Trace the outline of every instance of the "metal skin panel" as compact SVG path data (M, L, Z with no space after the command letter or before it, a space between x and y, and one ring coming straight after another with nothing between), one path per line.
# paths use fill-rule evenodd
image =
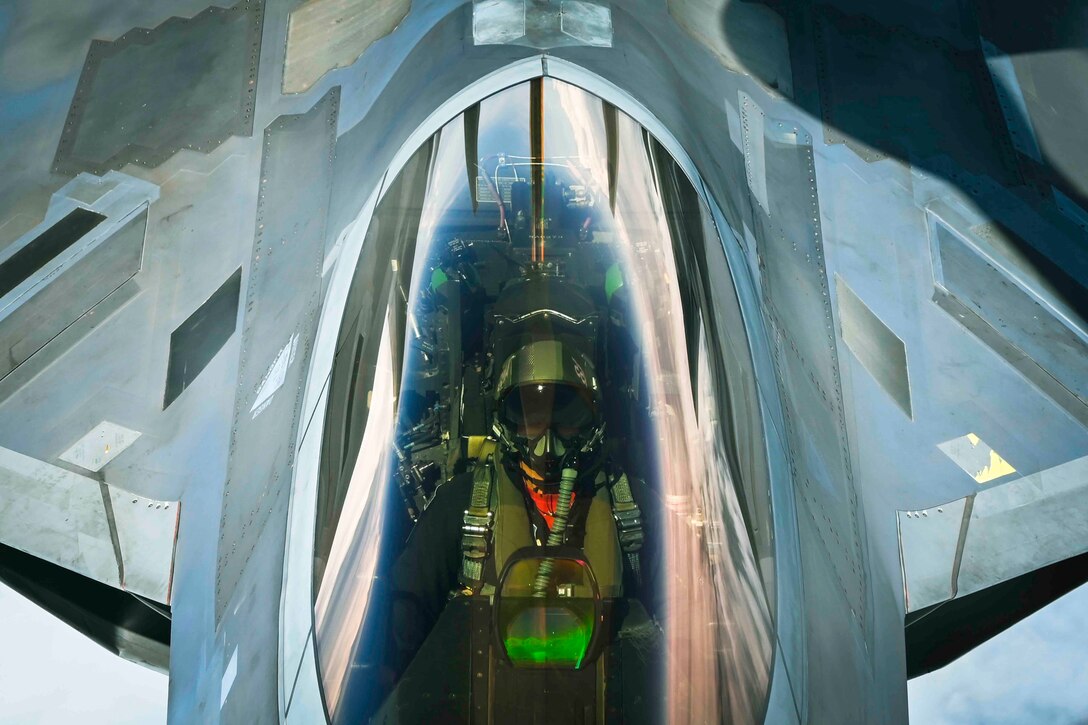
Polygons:
M323 75L333 69L350 66L375 42L392 32L405 17L411 5L410 0L385 0L379 3L368 0L310 0L292 12L288 26L287 43L282 85L284 93L297 93L307 90Z
M137 283L130 280L112 293L65 329L37 352L33 357L35 363L18 367L0 381L0 404L37 376L40 367L46 367L64 356L67 351L81 340L87 337L139 294L140 289Z
M554 3L542 3L531 0L474 0L473 5L473 42L477 45L492 45L515 44L544 50L564 46L584 46L608 48L612 46L611 10L604 4L579 0L560 0Z
M611 47L612 43L611 12L609 8L598 3L581 0L561 0L559 11L559 28L564 35L572 39L576 45L596 47Z
M768 80L767 85L787 97L793 96L793 86L786 29L781 17L770 8L737 0L667 0L669 13L685 31L709 49L728 70L740 73L750 73ZM730 28L737 28L733 38L728 37L722 15L728 15ZM737 37L747 39L738 43Z
M754 233L761 270L764 312L770 319L776 370L782 398L789 401L785 411L790 464L801 503L800 507L802 543L808 536L809 545L801 547L806 570L824 569L824 590L836 592L832 616L807 624L811 642L851 642L856 651L864 651L872 635L863 517L853 479L839 373L819 214L819 201L810 135L800 125L783 118L768 118L751 97L740 96L742 118L760 118L763 137L757 147L746 139L754 130L750 121L746 125L745 160L758 147L766 179L753 187L752 195L758 202L760 188L767 189L766 212L753 205ZM806 589L808 607L820 607L832 594L812 598Z
M266 130L256 237L246 292L238 391L220 533L216 594L217 612L221 618L275 503L282 498L290 477L302 395L301 382L316 326L319 300L326 205L330 189L338 93L330 92L308 114L280 118ZM258 416L253 404L282 347L297 334L302 343L294 365L287 371L283 388L267 405L268 409Z
M73 344L89 325L83 323L97 306L139 272L143 264L147 217L147 204L158 197L158 189L152 185L113 172L104 182L114 187L95 198L90 210L101 216L103 220L15 285L0 301L0 345L6 352L0 365L0 380L4 379L64 332L76 327L50 354L55 355ZM8 249L26 249L38 236L69 215L76 205L69 193L78 194L94 184L95 177L78 177L58 192L44 221Z
M136 495L109 486L110 508L123 567L123 588L167 605L171 603L174 567L174 556L181 503L157 501Z
M765 140L765 115L753 99L746 94L741 93L740 102L744 144L743 148L747 182L753 198L757 202L764 213L768 213L767 182Z
M960 49L948 41L929 38L923 32L879 25L852 8L828 4L815 9L819 57L826 86L821 105L828 143L845 143L867 161L874 162L892 153L907 153L913 158L929 158L943 152L955 154L956 163L962 168L1003 180L1015 178L1015 163L1004 135L991 132L998 120L990 110L997 102L991 84L974 82L987 69L977 50ZM912 146L898 150L903 128L921 118L931 125L931 134L912 134ZM960 95L963 113L949 114L943 105L945 97ZM910 58L927 73L902 72L897 64L903 58ZM944 149L941 139L956 138L963 141L962 148ZM880 53L872 54L873 47L881 47ZM850 129L845 134L835 129Z
M1052 186L1051 191L1058 209L1084 231L1088 233L1088 212L1084 207L1077 204L1058 188Z
M274 719L277 708L277 623L283 570L289 484L295 460L295 444L304 418L301 408L304 378L316 325L321 282L322 254L339 95L333 90L302 115L283 116L269 125L264 140L254 238L247 283L237 391L232 418L227 479L223 494L218 546L213 563L215 596L203 598L205 622L212 623L217 663L199 674L201 695L178 703L191 717L212 718L226 722ZM274 393L257 403L271 378L278 378L277 363L294 339L296 351ZM233 675L226 675L233 659Z
M1012 103L1003 102L1002 110L1014 111L1015 118L1006 118L1014 143L1022 129L1030 129L1038 148L1040 158L1022 150L1020 161L1022 173L1039 183L1055 187L1083 211L1088 205L1088 177L1084 165L1088 161L1079 132L1083 127L1083 117L1088 108L1088 100L1083 93L1071 91L1088 70L1088 60L1082 51L1088 41L1088 10L1081 3L1064 1L1055 6L1060 20L1054 23L1044 14L1009 12L999 4L982 6L980 14L979 31L995 85Z
M102 421L59 456L60 460L70 463L93 472L99 472L102 468L119 455L140 437L140 432L131 430L108 421Z
M170 602L179 503L145 498L4 448L0 448L0 528L3 543L111 586L166 604Z
M154 28L173 16L190 17L207 8L208 0L166 0L121 7L110 0L90 0L79 4L20 1L6 4L4 18L0 23L6 38L0 54L4 82L0 86L0 123L3 127L5 142L0 150L0 166L4 171L0 183L0 247L8 244L42 221L52 194L71 179L70 175L52 172L57 148L92 39L116 39L135 27Z
M241 268L226 280L220 287L170 334L170 355L167 369L163 408L167 407L189 386L234 333L237 322L241 281Z
M897 513L904 582L904 597L907 612L915 611L935 603L944 601L954 596L956 573L954 552L959 548L967 498L923 511L903 512Z
M942 291L966 307L975 318L995 331L1015 351L1024 354L1059 382L1084 405L1088 402L1088 336L1059 318L1046 306L1019 288L984 257L944 224L937 222L935 242L938 258L935 263L939 273L938 283ZM976 323L970 326L977 329L981 326Z
M844 342L858 359L895 401L907 416L911 417L911 404L906 351L903 343L864 303L840 278L836 277L837 300L840 312L841 334Z
M0 368L0 376L7 374L24 362L71 324L137 273L141 265L146 224L146 209L125 222L124 226L89 253L66 267L30 299L19 301L17 307L7 309L2 322L0 347L3 351L4 364Z
M5 296L35 273L78 241L82 237L103 221L104 217L77 206L60 220L16 250L10 248L5 250L6 258L0 264L0 298Z
M255 81L259 54L263 8L260 0L241 0L232 9L210 8L190 19L172 18L153 30L135 28L114 42L92 42L58 148L54 169L59 173L87 170L98 173L130 163L155 167L183 148L209 152L232 135L247 135L252 131Z
M981 45L989 71L992 77L1000 106L1010 133L1010 139L1017 151L1030 157L1037 161L1041 161L1041 154L1022 90L1016 78L1016 71L1010 56L1004 54L991 43L983 39Z
M526 35L526 4L521 0L481 0L473 5L473 40L477 45L504 44L514 43Z
M1088 551L1088 456L1031 475L1010 483L985 489L976 495L959 564L956 593L960 595L972 593L991 585Z
M905 572L905 592L907 612L914 612L955 597L968 595L1088 551L1088 513L1085 492L1088 487L1088 456L1005 483L987 488L966 498L926 510L899 513L900 544Z
M972 334L1084 425L1088 425L1088 367L1088 323L1085 302L1087 298L1085 285L1074 276L1077 270L1057 266L1037 249L1027 246L1015 233L996 222L972 225L965 214L940 201L928 205L928 220L934 284L933 301Z
M4 543L114 587L121 588L121 576L101 491L97 481L36 460L4 448L0 453L0 480L3 486L2 526Z

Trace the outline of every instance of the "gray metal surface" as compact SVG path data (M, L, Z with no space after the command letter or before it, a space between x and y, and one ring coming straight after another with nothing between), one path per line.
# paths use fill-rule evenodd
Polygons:
M5 351L0 365L0 381L7 376L133 277L142 267L147 219L147 205L158 197L158 189L150 184L116 174L108 181L114 188L92 200L90 209L102 216L102 221L58 254L43 262L41 266L0 299L0 348ZM4 254L8 260L79 206L67 193L86 194L89 182L86 177L79 177L57 193L45 220L8 248Z
M165 604L170 603L179 502L153 500L108 485L99 481L0 447L0 539L3 543L113 587L126 590Z
M734 72L751 74L764 79L767 86L787 97L793 96L793 85L786 28L780 15L767 7L738 0L668 0L667 5L669 13L683 29L715 55L726 69ZM726 32L727 23L732 33Z
M977 235L963 229L963 218L947 206L931 208L931 239L935 287L934 300L970 331L1046 393L1080 422L1088 424L1088 326L1083 317L1084 298L1064 299L1045 283L1033 278L1030 261L1011 256L1006 245L1004 255ZM1069 294L1079 295L1088 291L1074 283ZM1018 274L1017 268L1030 270Z
M1051 189L1057 208L1085 232L1088 232L1088 211L1083 207L1077 204L1069 197L1059 189L1052 186Z
M1003 134L992 133L1000 119L992 84L975 82L979 74L986 73L986 67L976 50L957 47L955 37L951 41L901 26L877 24L862 9L827 4L815 6L815 41L821 79L821 105L827 143L844 143L867 161L873 162L893 154L915 163L941 155L951 155L959 168L1005 181L1015 178L1015 160L1001 145L1008 143ZM957 113L948 113L945 98L958 97ZM953 148L942 141L954 138L960 142ZM924 133L918 133L913 127L920 123L926 124Z
M113 42L92 42L57 151L54 170L60 174L86 170L100 173L132 163L153 168L183 148L209 152L231 135L251 134L263 11L262 0L240 0L232 9L210 8L190 19L172 18L152 30L135 28Z
M410 0L310 0L291 12L288 26L282 85L283 93L297 93L307 90L323 75L333 69L350 66L376 41L388 35L405 17L411 5Z
M119 455L140 437L141 433L107 421L102 421L83 436L59 456L60 460L93 472L99 472L102 468Z
M938 602L945 601L955 596L956 576L956 552L962 544L961 533L964 529L965 510L969 518L971 512L965 508L969 498L963 498L938 507L921 511L901 512L897 514L904 580L903 591L906 612L912 612Z
M769 213L765 140L765 115L754 99L741 91L740 98L740 114L743 133L743 147L746 176L748 187L753 198L765 214Z
M22 245L14 245L5 252L5 258L0 264L0 298L5 296L26 281L44 266L63 253L106 218L81 207L76 207L41 233L29 239Z
M1088 456L1071 461L1006 484L985 489L976 495L958 570L957 595L969 594L991 585L1088 551Z
M770 320L777 373L782 397L794 403L785 410L791 466L803 503L801 513L807 515L821 543L820 554L832 566L832 575L846 601L850 617L857 621L862 641L871 635L867 622L870 607L863 540L864 526L855 488L848 446L828 279L825 267L819 203L811 137L803 127L784 119L767 118L751 98L740 97L747 168L762 168L766 181L753 184L753 196L758 200L758 189L767 188L767 213L753 210L753 230L760 259L764 312ZM755 132L761 135L760 144L749 140ZM758 155L763 159L761 166L748 160ZM753 124L753 118L763 118L761 123Z
M1009 133L1011 142L1017 151L1030 157L1037 161L1041 161L1041 154L1022 90L1016 78L1016 71L1011 57L1003 53L991 43L982 38L981 47L986 59L986 63L994 83L994 87Z
M905 573L904 590L907 611L916 611L951 598L971 593L1088 551L1088 496L1088 460L1086 456L1001 485L995 485L963 499L925 510L898 513L901 549Z
M173 16L189 17L208 7L208 0L165 0L153 3L119 4L110 0L89 0L75 5L57 0L7 3L0 21L0 33L5 38L0 47L0 118L5 142L0 148L0 209L0 248L12 242L43 219L51 195L71 178L66 174L56 174L52 170L57 148L92 39L113 40L135 27L153 28Z
M277 503L286 507L284 492L289 484L302 399L302 381L317 323L325 229L325 211L329 199L339 93L333 90L305 115L281 117L266 130L255 240L245 300L238 388L220 533L216 585L217 614L221 618L270 515ZM283 387L259 412L253 405L282 349L297 336L300 348L295 364L286 371Z
M841 335L845 344L874 378L895 401L907 416L911 417L911 402L906 350L903 343L864 303L840 278L836 277L837 302L840 314Z
M233 274L205 301L171 333L169 357L163 401L163 408L168 407L200 373L234 333L237 323L241 282L241 268Z
M0 376L6 376L128 280L140 269L146 225L146 210L142 210L127 220L108 237L99 237L98 242L109 239L109 243L87 244L79 256L65 255L59 265L43 273L39 272L36 288L12 300L0 314L0 348L3 352L4 363L0 365Z
M7 544L114 587L121 588L120 565L113 546L110 527L98 481L42 462L6 449L0 449L2 492L3 541Z
M1017 85L1010 95L1023 97L1023 107L1015 109L1020 117L1012 127L1030 127L1040 149L1043 164L1030 169L1030 173L1056 185L1083 209L1088 208L1088 155L1082 139L1083 119L1088 110L1088 100L1083 93L1071 92L1088 71L1088 57L1083 51L1088 40L1085 29L1088 19L1083 6L1073 3L1074 17L1068 18L1062 26L1048 26L1042 17L1017 27L1020 18L993 16L994 27L984 28L984 34L993 41L990 46L1005 58L1011 67ZM1024 52L1024 44L1038 42L1037 48L1043 52ZM1041 30L1051 36L1043 39L1031 37ZM1013 90L1012 83L1007 81L1003 85ZM1063 32L1073 37L1060 38ZM1022 33L1019 43L1015 37Z
M165 604L171 603L177 530L180 513L180 502L158 501L126 492L114 487L108 487L108 509L123 568L122 588Z
M612 47L611 9L604 4L582 0L558 0L554 2L539 2L535 0L474 0L473 5L473 42L477 45L494 45L515 44L543 50L559 47L577 45L606 48Z
M141 433L140 439L101 469L101 477L111 484L158 501L185 498L178 530L179 559L172 599L175 627L188 635L175 638L169 655L176 660L171 673L178 695L170 710L193 713L201 706L198 683L204 680L207 653L214 650L215 623L202 603L214 589L215 549L239 351L238 336L230 339L183 395L165 412L161 407L171 332L239 266L247 267L252 244L260 158L260 140L230 138L207 156L184 149L156 168L127 167L128 179L137 176L166 191L147 211L148 232L142 270L5 379L0 392L0 444L48 463L104 419ZM47 9L47 3L15 8L12 17L24 33L3 49L23 48L22 59L39 58L42 62L20 63L21 77L36 76L29 87L2 86L4 110L18 108L29 99L42 99L33 136L24 121L4 126L4 177L0 184L3 236L45 212L44 200L66 181L48 173L56 145L91 36L117 38L134 24L156 26L172 14L192 16L204 9L200 3L183 1L127 8L96 3ZM79 176L64 197L84 203L111 204L124 194L110 173L101 179ZM59 43L53 53L25 54L46 36ZM11 80L10 61L4 68L4 82ZM178 714L182 722L200 718Z

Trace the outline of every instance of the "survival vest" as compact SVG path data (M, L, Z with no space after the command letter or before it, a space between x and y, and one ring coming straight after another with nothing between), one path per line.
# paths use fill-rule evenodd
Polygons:
M503 467L496 464L492 454L475 467L469 507L464 512L462 530L462 563L459 580L465 592L479 593L483 587L485 564L494 555L496 572L501 571L506 559L517 549L533 544L528 512L522 492L510 478ZM639 557L644 538L641 512L633 497L626 473L610 471L608 466L602 466L595 481L595 492L585 519L583 548L601 586L602 596L613 597L622 594L622 570L625 565L638 583L641 576Z

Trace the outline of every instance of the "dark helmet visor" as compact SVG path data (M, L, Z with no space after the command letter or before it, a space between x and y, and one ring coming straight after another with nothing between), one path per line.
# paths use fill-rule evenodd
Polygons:
M563 438L575 437L591 429L595 419L593 401L588 390L572 385L561 383L529 383L512 388L504 398L500 407L500 415L509 428L516 431L519 437L535 438L551 428Z

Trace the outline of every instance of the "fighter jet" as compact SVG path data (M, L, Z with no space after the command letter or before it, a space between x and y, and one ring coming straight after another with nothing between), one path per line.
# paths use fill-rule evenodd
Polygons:
M259 0L66 3L13 0L0 13L0 580L116 654L169 674L169 723L642 723L905 723L907 679L940 667L1088 579L1088 15L1081 2L786 0Z

